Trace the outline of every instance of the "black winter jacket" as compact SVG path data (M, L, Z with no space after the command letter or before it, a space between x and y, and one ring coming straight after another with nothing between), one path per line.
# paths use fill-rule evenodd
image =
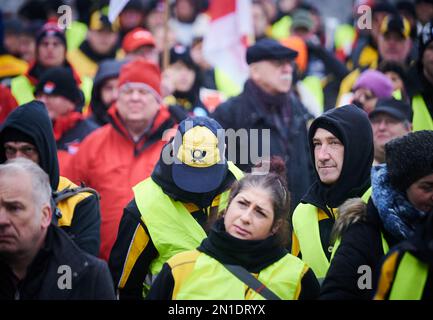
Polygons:
M40 250L31 264L28 268L27 274L23 280L19 281L5 262L0 259L0 300L10 300L14 299L29 300L115 300L115 295L110 274L107 266L105 262L84 252L75 245L66 234L65 232L56 226L51 225L48 230L44 246ZM68 276L71 275L70 287L68 284ZM65 287L59 289L59 283Z
M342 224L336 228L341 230L341 242L336 252L321 288L320 299L327 300L337 300L358 299L369 300L373 298L373 284L377 282L380 264L385 254L382 243L381 233L383 234L388 246L391 247L399 242L394 238L385 230L376 208L370 198L365 210L361 211L355 210L344 210L340 207L340 216L336 222Z

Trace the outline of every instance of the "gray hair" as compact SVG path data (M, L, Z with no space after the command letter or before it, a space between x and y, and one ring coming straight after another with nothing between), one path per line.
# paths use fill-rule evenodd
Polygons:
M52 191L48 175L35 163L32 161L21 157L9 160L5 163L0 165L0 175L7 174L11 174L23 171L27 173L31 176L33 196L34 200L38 207L42 207L43 205L47 204L51 206L51 199ZM18 180L17 183L21 183Z

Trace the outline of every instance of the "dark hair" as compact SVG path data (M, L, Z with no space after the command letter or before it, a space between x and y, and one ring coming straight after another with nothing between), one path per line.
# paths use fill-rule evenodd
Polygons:
M287 187L286 174L286 170L284 162L280 157L272 157L271 160L262 161L257 169L251 173L245 175L241 180L237 181L232 185L229 201L227 207L231 204L232 200L242 191L249 188L261 188L269 191L269 194L272 200L274 215L272 227L274 227L278 221L281 221L281 225L276 233L279 237L282 245L286 246L289 235L289 228L288 224L290 205L290 194ZM268 173L263 169L268 169Z

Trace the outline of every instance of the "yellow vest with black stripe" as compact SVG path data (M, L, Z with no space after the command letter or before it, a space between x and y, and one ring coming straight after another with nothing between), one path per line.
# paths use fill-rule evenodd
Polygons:
M29 102L35 99L34 93L35 87L25 75L20 76L16 77L11 80L11 91L13 95L17 101L18 105L21 105ZM80 89L83 91L85 99L86 106L90 101L93 84L93 80L88 77L82 77L81 82Z
M413 118L412 122L413 126L413 131L428 130L433 130L433 120L430 114L426 104L422 96L423 95L417 95L412 98Z
M422 262L408 252L404 252L399 264L397 266L397 260L399 255L399 251L395 251L386 259L382 266L377 292L374 298L376 300L384 300L387 292L390 292L388 299L391 300L421 300L424 290L428 275L428 265Z
M58 227L71 227L72 221L74 215L75 207L82 201L92 195L92 193L86 192L80 192L76 194L61 201L57 205L58 209L60 210L62 215L58 222ZM65 177L60 176L58 188L58 191L61 191L67 188L77 188L78 186L73 183Z
M206 236L205 232L198 222L193 218L191 214L187 209L184 203L174 200L165 194L159 185L157 185L150 177L133 187L134 195L137 206L141 214L141 218L144 222L154 245L158 252L159 256L150 263L150 279L147 279L148 284L152 283L155 277L161 269L163 264L170 258L178 253L196 248ZM238 181L243 175L242 171L237 168L233 163L228 162L229 169ZM229 194L229 190L222 194L220 199L219 210L224 209L227 205Z
M318 216L319 212L318 208L310 204L301 203L295 209L292 220L294 232L299 240L300 251L302 254L302 259L312 269L319 280L325 277L329 267L330 263L325 253L321 242ZM369 188L362 197L364 201L367 201L371 194L371 188Z
M192 250L175 255L167 261L171 268L174 281L174 287L172 296L172 300L264 300L265 298L253 290L248 288L246 284L240 280L224 267L221 263L209 256L196 250ZM294 300L298 299L301 287L301 281L303 276L308 269L307 265L299 259L290 254L286 254L283 258L262 270L255 277L283 300Z

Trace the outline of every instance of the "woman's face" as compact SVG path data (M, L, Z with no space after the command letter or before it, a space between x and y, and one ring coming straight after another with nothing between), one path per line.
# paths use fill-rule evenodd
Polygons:
M272 227L274 218L272 199L268 191L261 188L252 188L250 187L239 192L233 199L227 209L224 220L225 227L227 232L234 237L246 240L263 240L275 233L278 227Z
M407 197L411 204L417 209L424 212L433 214L433 173L420 179L415 182L407 189L406 194L407 192Z

